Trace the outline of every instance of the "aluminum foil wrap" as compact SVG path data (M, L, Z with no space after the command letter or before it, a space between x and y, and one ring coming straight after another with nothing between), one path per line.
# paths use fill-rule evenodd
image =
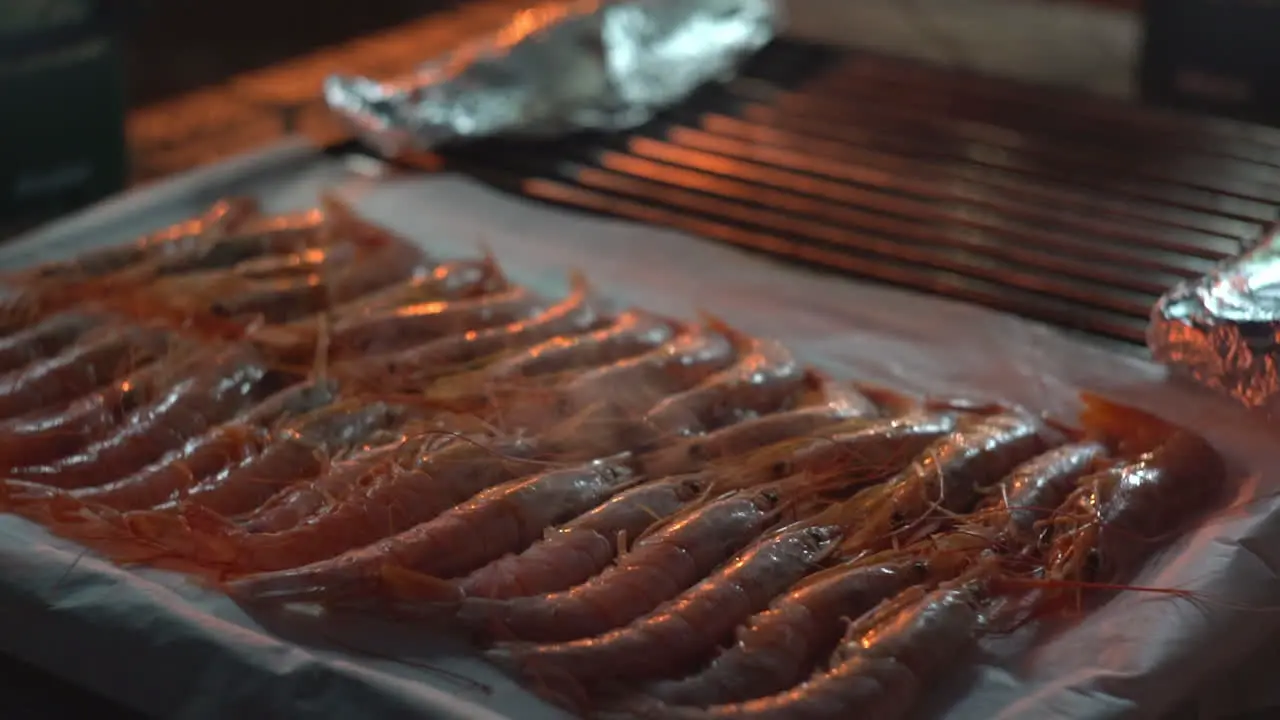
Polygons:
M730 74L742 60L768 43L781 25L782 11L778 0L583 0L543 5L519 12L501 31L469 43L403 77L381 81L363 77L333 76L325 80L325 102L380 151L391 155L410 148L426 149L455 140L502 135L552 136L582 129L625 129L642 123L705 82Z
M1188 374L1206 386L1230 394L1248 406L1280 415L1280 372L1276 369L1280 356L1280 224L1271 226L1254 246L1202 278L1185 281L1166 293L1154 307L1148 331L1148 344L1157 360Z

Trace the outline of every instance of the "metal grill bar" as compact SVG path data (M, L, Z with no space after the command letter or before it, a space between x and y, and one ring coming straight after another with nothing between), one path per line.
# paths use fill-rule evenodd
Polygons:
M1280 209L1280 131L1151 111L1118 102L1032 87L884 58L782 41L759 55L735 82L699 92L681 107L630 134L583 136L555 143L489 142L447 151L444 162L512 191L561 205L663 225L828 269L986 305L1141 349L1148 310L1160 293L1181 279L1205 273L1215 262L1240 250Z

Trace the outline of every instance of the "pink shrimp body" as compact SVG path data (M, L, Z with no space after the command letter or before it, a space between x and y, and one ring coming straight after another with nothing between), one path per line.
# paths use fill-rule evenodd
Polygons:
M501 644L486 654L489 659L536 674L547 671L585 680L652 677L690 664L713 648L739 623L766 606L773 597L810 572L833 549L842 531L835 526L800 528L784 531L755 543L709 577L646 616L624 627L593 637L555 644Z
M454 585L458 597L504 598L544 594L571 588L588 580L603 570L626 548L619 545L623 538L636 538L657 521L667 518L707 490L710 483L698 477L674 477L645 483L616 495L600 506L552 532L520 554L503 557L457 580Z
M396 351L442 337L465 333L529 318L546 309L546 302L525 288L518 287L498 293L474 299L422 303L364 316L352 321L335 324L332 336L332 347L338 359Z
M338 305L333 312L336 319L349 322L363 315L369 315L399 307L423 302L457 300L498 293L509 288L507 280L490 256L479 259L460 260L444 263L405 282L394 285Z
M253 353L241 348L232 348L176 385L154 403L134 411L116 432L88 445L76 454L47 465L18 468L11 471L14 476L65 488L85 487L118 479L143 467L172 450L179 448L190 438L198 435L264 397L263 388L269 381L269 373Z
M735 365L708 378L695 387L662 400L644 414L642 422L661 436L682 435L723 426L756 413L767 413L782 407L800 393L806 376L804 369L784 346L776 342L756 340Z
M1036 542L1038 533L1036 526L1069 496L1080 478L1097 466L1107 453L1106 447L1099 443L1087 441L1065 445L1051 450L1016 467L1000 484L1001 498L1007 517L1007 530L1018 542L1031 545Z
M0 376L0 418L7 418L69 402L102 386L150 360L163 355L168 348L169 334L158 328L127 327L114 329L102 328L89 334L57 355Z
M750 618L738 632L734 644L718 655L701 671L683 678L658 682L646 687L643 693L671 705L705 706L741 702L782 692L803 681L825 654L833 650L844 617L856 617L871 610L876 604L926 579L926 566L908 559L876 564L855 563L837 566L773 601L767 610Z
M47 318L14 334L0 338L0 372L5 372L25 366L42 358L58 353L95 327L108 322L106 318L80 312L65 312Z
M469 627L503 637L542 642L566 641L600 634L625 625L647 613L705 577L713 569L760 534L774 521L781 496L773 488L750 492L733 493L691 511L639 540L617 563L585 583L565 591L534 596L501 599L464 598L456 616Z
M535 445L518 440L498 442L492 447L460 441L429 454L412 469L392 468L372 476L367 484L359 484L337 504L297 525L278 532L247 535L235 539L239 547L241 571L268 571L296 567L336 556L347 551L364 547L396 533L403 532L429 520L485 490L544 468L541 464L524 461L535 454Z
M334 371L356 378L366 377L383 384L392 378L391 382L417 388L427 381L460 369L460 365L477 361L504 351L539 342L551 337L591 329L605 321L606 311L601 302L591 296L590 288L581 276L574 275L571 293L562 301L533 316L502 326L443 337L419 346L387 355L358 360Z
M768 414L733 424L702 436L683 439L638 458L638 467L647 475L656 477L695 472L710 462L747 453L760 447L805 436L844 420L875 416L876 408L857 390L826 383L820 402L790 411Z
M786 692L740 703L715 705L703 708L665 706L661 704L640 705L632 716L673 718L684 720L710 718L766 720L844 720L851 717L866 717L878 720L897 720L908 714L941 668L972 648L982 627L982 618L976 607L982 594L974 587L949 585L935 591L843 643L832 662L830 670L816 674L811 679ZM913 600L919 595L908 590L906 598Z
M481 371L487 380L498 383L511 382L616 362L651 350L671 340L676 326L670 321L639 310L629 310L621 313L609 326L585 334L554 338L538 344L516 355L498 361Z
M844 542L845 553L880 548L892 543L892 532L904 524L909 528L921 521L933 507L952 512L968 511L976 499L979 489L1005 476L1018 465L1043 451L1047 443L1043 425L1034 418L1020 413L1010 413L978 418L926 449L914 463L885 487L858 528Z
M507 553L524 549L548 528L588 510L616 491L635 482L628 468L613 461L597 461L582 467L553 471L489 490L427 522L370 546L301 568L247 577L230 585L233 592L241 597L290 601L332 600L336 598L369 596L379 590L381 569L389 564L445 578L471 571Z

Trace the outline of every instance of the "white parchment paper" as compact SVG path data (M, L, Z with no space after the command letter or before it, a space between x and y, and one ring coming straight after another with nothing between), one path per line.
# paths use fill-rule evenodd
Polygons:
M1004 397L1073 419L1077 389L1088 388L1195 428L1213 440L1242 471L1240 499L1161 555L1137 582L1205 593L1202 603L1164 595L1124 593L1055 637L1026 650L1026 636L992 641L973 672L958 672L925 715L959 719L1160 717L1274 637L1280 608L1280 531L1276 519L1280 479L1280 433L1226 401L1166 379L1160 367L1117 355L1034 324L974 307L800 270L668 231L570 214L499 195L469 181L449 176L369 176L293 145L218 170L197 174L149 193L118 200L0 249L0 268L128 238L152 227L194 214L222 193L248 192L260 195L272 211L311 206L319 189L336 186L365 214L445 256L473 254L482 243L492 248L515 279L549 291L564 288L566 268L580 267L604 293L661 312L687 316L708 309L750 332L786 341L810 361L836 374L922 391ZM302 618L251 619L224 598L167 573L119 570L11 515L0 520L0 648L140 710L165 718L286 717L552 718L561 716L483 664L458 643L373 621L335 625ZM379 659L391 654L411 662Z

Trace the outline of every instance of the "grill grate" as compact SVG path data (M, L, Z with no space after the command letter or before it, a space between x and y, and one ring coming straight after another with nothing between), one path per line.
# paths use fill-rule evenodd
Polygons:
M1161 113L1110 100L1042 89L882 57L780 41L758 55L736 82L703 90L674 111L629 134L583 136L552 143L485 142L446 151L445 164L526 196L570 207L663 225L853 275L977 303L1090 334L1140 352L1149 307L1161 292L1180 279L1198 275L1257 235L1280 207L1280 132L1241 124Z

